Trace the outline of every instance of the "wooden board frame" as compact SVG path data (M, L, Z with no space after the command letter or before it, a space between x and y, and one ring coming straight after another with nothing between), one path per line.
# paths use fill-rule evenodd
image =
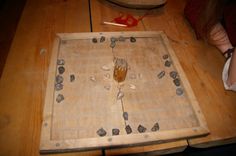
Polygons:
M190 138L205 135L209 133L206 122L199 106L196 98L193 92L185 74L173 50L170 45L166 36L163 32L160 31L156 32L112 32L90 33L68 33L58 34L54 42L50 65L49 69L47 87L46 92L42 126L41 137L40 151L43 153L52 152L58 152L73 151L94 149L103 148L118 147L122 147L134 145L141 145L153 143L160 143L175 140ZM64 40L87 39L91 39L94 37L106 36L107 37L118 36L122 36L127 37L131 37L129 36L140 37L161 37L165 46L175 65L175 67L181 77L181 80L184 81L183 86L187 91L187 95L190 99L193 110L199 122L199 126L195 127L180 129L177 130L159 131L156 133L148 133L127 135L109 136L93 138L74 139L60 140L53 140L51 137L52 130L51 128L53 115L53 108L52 104L54 88L54 81L57 64L56 62L58 53L60 47L60 43Z

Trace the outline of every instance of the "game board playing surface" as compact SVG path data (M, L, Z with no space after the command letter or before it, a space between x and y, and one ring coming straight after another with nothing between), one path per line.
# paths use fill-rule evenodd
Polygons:
M84 33L58 34L55 40L51 58L51 62L49 70L47 87L45 99L40 148L41 152L69 151L100 148L150 143L151 142L158 143L167 141L204 135L208 133L206 123L187 79L172 48L170 46L167 38L163 32L110 32L108 33ZM118 82L113 78L116 59L123 59L127 64L127 73L124 81Z

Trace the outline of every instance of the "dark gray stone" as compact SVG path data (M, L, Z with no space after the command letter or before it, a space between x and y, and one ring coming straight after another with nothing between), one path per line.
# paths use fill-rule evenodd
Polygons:
M125 128L127 134L128 134L132 133L132 130L130 126L128 124Z
M175 71L171 71L170 73L170 77L174 79L176 79L178 75L179 74Z
M173 81L176 86L180 86L180 79L177 78L173 80Z
M100 40L100 44L101 43L105 41L105 37L103 36L101 36Z
M160 123L155 123L151 130L152 131L154 132L159 130L160 129L159 124Z
M70 76L70 82L76 81L75 80L75 76L76 75L72 74Z
M169 56L170 55L166 54L161 57L165 60L169 58Z
M184 92L182 88L177 88L176 90L176 94L179 96L181 96Z
M59 66L58 69L59 74L63 74L65 72L65 68L63 66Z
M57 102L59 103L64 100L64 96L62 94L58 94L57 98L56 99Z
M58 91L63 89L63 84L61 83L57 83L59 84L55 84L55 90Z
M102 128L100 128L97 132L98 135L102 137L106 135L107 134L105 130Z
M62 76L61 75L57 75L56 78L55 82L56 80L56 84L63 83L63 79L64 80Z
M130 37L130 42L134 43L135 41L136 43L136 38L132 37Z
M140 125L139 124L138 129L139 133L143 133L147 130L146 129L144 126Z
M64 59L58 59L57 61L57 65L64 65L65 63Z
M162 71L156 76L160 79L165 76L165 71Z
M128 113L127 112L123 112L123 116L124 120L128 120Z
M171 61L167 60L165 62L165 66L168 67L172 66L171 65Z
M93 43L97 43L97 38L93 38L92 41Z
M120 131L119 129L115 128L113 129L112 130L112 135L119 135Z

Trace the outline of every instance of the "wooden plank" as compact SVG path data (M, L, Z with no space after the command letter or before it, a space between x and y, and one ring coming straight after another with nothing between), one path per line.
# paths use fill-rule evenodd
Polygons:
M186 149L186 145L184 141L182 140L178 141L159 144L150 145L142 146L132 147L124 148L114 149L110 149L106 150L106 154L109 155L130 155L143 153L141 154L146 155L161 155L175 153L181 152L185 150Z
M184 0L179 1L177 0L172 0L167 3L163 10L154 12L153 14L146 17L143 20L146 30L163 30L167 35L186 74L188 78L202 110L206 118L207 123L209 127L210 133L208 136L189 140L189 145L195 147L208 147L230 143L235 143L236 131L236 113L235 104L236 98L235 93L224 90L221 78L221 74L225 60L217 49L201 41L197 40L192 29L184 17L183 11L186 1Z
M87 33L59 34L54 43L50 67L46 92L41 139L41 152L68 151L127 146L155 142L163 142L204 135L208 133L207 127L204 118L198 105L195 97L174 52L169 45L168 40L163 32L134 32L116 33ZM119 84L112 78L113 72L113 62L114 58L125 58L129 65L128 75L124 83ZM173 78L168 75L172 71L177 71L180 82L180 86L176 87L173 82ZM114 48L110 47L112 37L119 38L121 35L126 41L117 41ZM100 128L104 128L106 132L105 137L99 137L96 133ZM137 129L140 124L146 127L146 133L139 133ZM121 131L119 136L115 136L111 133L113 128L117 128ZM152 128L155 123L159 123L160 131L153 132ZM163 78L158 78L157 75L163 69L167 75ZM55 77L60 76L64 78L64 82L55 82ZM132 134L128 134L125 130L128 125L132 127ZM121 99L117 99L118 92L123 92L125 96ZM58 83L64 86L58 91L54 85ZM123 118L123 112L128 112L129 115L128 120ZM70 82L70 75L74 73L75 81ZM61 65L56 63L63 58L65 64ZM184 92L180 95L175 93L179 88ZM130 42L130 37L135 37L135 43ZM60 73L59 67L65 68L65 72ZM172 62L170 66L163 65L168 61ZM62 101L57 100L59 95L64 97ZM107 39L100 43L102 35ZM130 84L134 84L137 88L129 88ZM162 58L165 54L169 58ZM106 70L101 68L106 65ZM96 43L92 43L94 39L96 39ZM104 86L110 85L108 89ZM130 77L135 74L135 78ZM162 87L164 91L160 91Z
M0 140L0 155L16 156L17 155L39 155L39 145L40 131L42 119L42 111L44 100L48 69L52 45L55 34L60 32L86 32L90 31L89 15L88 10L88 0L78 0L62 1L54 0L50 1L46 0L28 0L25 7L18 26L15 37L12 44L0 82L0 103L1 107L0 112L0 131L1 135ZM101 151L94 151L89 154L101 155ZM83 155L83 152L79 154Z

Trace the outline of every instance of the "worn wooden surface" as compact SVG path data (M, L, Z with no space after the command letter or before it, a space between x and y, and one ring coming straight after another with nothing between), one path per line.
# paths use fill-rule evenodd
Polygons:
M41 141L41 151L45 152L50 151L69 151L113 147L118 147L137 144L142 145L153 142L166 142L170 140L175 140L205 135L208 133L207 127L204 119L195 97L176 56L170 45L166 36L163 32L126 32L122 33L118 32L106 33L73 33L59 34L55 41L51 58L46 93L43 119ZM114 58L122 58L127 61L129 67L125 81L119 84L113 79L113 62ZM60 91L55 89L55 77L61 76L64 80L62 83L63 87ZM176 87L172 78L169 74L174 71L178 73L177 77L180 81L180 86ZM124 37L126 41L117 41L114 48L110 47L112 37L119 39L120 36ZM107 134L103 137L98 136L96 133L100 128L104 128ZM137 129L140 124L146 128L145 133L139 133ZM112 131L113 128L117 128L121 131L118 136L113 136ZM160 130L154 132L150 129L158 122ZM129 125L133 132L127 136L125 127ZM125 96L121 99L117 99L118 92L122 92ZM177 88L183 90L183 95L176 95ZM64 66L66 72L60 73L57 69ZM64 65L57 65L57 61L63 59L65 63ZM61 102L56 100L59 95L63 95L64 99ZM159 73L164 71L166 73L162 78L158 78ZM74 74L75 80L71 83L70 78L70 74ZM128 113L128 119L123 118L124 111ZM165 66L166 61L171 61L171 66ZM136 41L132 43L129 37L134 37ZM105 37L105 41L100 42L100 37ZM98 39L97 43L92 43L94 38ZM163 58L166 54L169 58ZM136 88L130 88L131 85Z
M45 92L45 84L46 84L49 61L51 54L52 43L56 33L61 32L85 32L90 31L88 4L88 0L83 0L79 1L75 0L66 1L60 0L55 0L51 1L45 0L28 0L25 7L16 32L0 82L0 103L1 107L0 112L0 155L5 156L30 155L28 156L39 155L39 142L42 119L42 111ZM101 150L88 153L91 155L101 155ZM45 47L45 50L40 50ZM83 153L77 155L83 155Z
M230 143L236 142L236 93L234 92L224 90L221 78L221 74L225 60L217 49L201 41L196 40L193 31L183 14L183 10L185 5L185 0L177 1L179 0L173 0L168 2L164 9L144 18L143 21L146 30L163 30L172 41L172 45L180 62L186 73L195 94L206 118L209 129L211 134L206 137L204 137L188 140L190 146L199 147L208 147Z
M32 0L28 0L19 24L2 76L0 84L0 102L1 106L0 113L0 155L38 155L43 101L45 92L45 88L50 56L50 51L55 33L66 32L79 32L90 31L89 24L88 4L86 0L79 1L73 0L68 1L58 0L49 1L45 0L40 1ZM126 29L118 27L101 25L102 19L111 20L118 15L120 11L133 12L129 10L116 7L109 7L109 5L95 1L91 1L93 28L94 31L115 31L150 30L163 30L167 35L188 78L202 110L206 118L211 134L202 138L189 140L190 146L206 147L235 142L236 138L236 112L235 105L236 97L234 92L224 91L221 79L221 73L223 66L225 60L217 50L201 41L197 41L191 28L183 15L183 10L186 0L169 0L164 9L158 9L151 15L145 17L137 27ZM154 151L162 148L158 145L133 148L127 148L112 150L108 150L107 153L113 152L117 153L136 151L141 152ZM176 149L172 152L177 152L177 149L186 147L186 140L170 143L162 145L163 149ZM101 150L100 151L65 154L66 155L101 155ZM45 48L46 52L42 51L42 55L39 54L41 48ZM142 14L134 12L138 16Z

